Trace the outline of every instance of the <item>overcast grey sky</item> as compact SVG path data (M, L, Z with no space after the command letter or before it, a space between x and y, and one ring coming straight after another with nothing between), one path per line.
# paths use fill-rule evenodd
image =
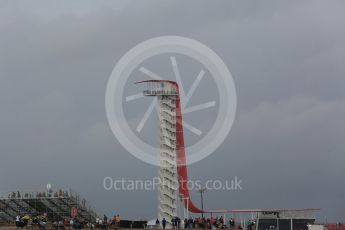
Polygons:
M156 192L132 191L104 191L102 182L105 176L134 179L148 179L157 175L157 168L142 162L126 152L113 135L108 125L105 113L104 98L107 81L116 62L133 46L149 38L165 35L178 35L198 40L213 49L224 61L232 73L237 90L238 108L233 129L223 144L211 156L189 167L190 179L230 179L237 176L243 179L243 191L207 191L205 205L207 209L284 208L322 207L319 216L322 220L325 216L332 221L345 221L344 151L345 147L345 1L275 1L89 1L85 0L65 1L50 1L42 0L26 1L0 0L0 103L1 107L0 132L0 191L23 189L44 189L47 182L53 184L53 188L70 187L83 195L100 211L108 214L119 213L125 218L152 218L156 217L157 197ZM193 198L198 204L199 197L192 191Z

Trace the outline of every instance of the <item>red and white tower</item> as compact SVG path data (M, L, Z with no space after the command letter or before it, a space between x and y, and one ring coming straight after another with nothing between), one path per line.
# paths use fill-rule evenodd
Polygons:
M203 211L197 208L191 201L187 184L188 181L183 130L182 119L181 105L180 101L179 88L177 83L173 81L163 80L150 80L139 82L140 83L147 83L147 89L142 93L146 96L156 96L158 100L158 110L160 127L159 134L160 138L159 173L160 182L158 202L158 217L161 221L164 217L168 222L177 215L177 209L178 195L183 198L184 205L188 211L196 213L202 213Z
M168 222L177 215L177 196L178 190L177 171L176 148L177 150L176 141L176 108L177 88L177 84L167 81L147 81L147 89L143 92L145 96L156 96L158 100L158 114L160 127L159 134L160 142L159 165L160 165L159 172L159 177L160 181L158 203L158 217L161 221L164 217Z

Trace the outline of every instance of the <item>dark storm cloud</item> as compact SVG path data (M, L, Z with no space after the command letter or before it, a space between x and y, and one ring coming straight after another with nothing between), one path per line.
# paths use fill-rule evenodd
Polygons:
M327 215L331 220L343 221L345 186L342 182L344 156L345 102L345 46L344 1L221 1L215 2L193 1L184 2L164 1L133 1L129 2L93 1L32 1L28 3L9 1L0 1L0 94L1 112L0 127L1 165L0 172L1 190L44 188L45 183L51 183L56 187L72 187L80 192L102 211L109 213L120 212L124 217L155 218L156 194L151 192L105 192L102 186L104 176L133 178L151 178L157 174L157 169L141 162L127 153L113 136L106 121L104 99L106 83L114 65L125 52L138 43L149 38L162 35L178 35L193 38L204 43L219 54L232 72L238 93L238 111L233 129L223 145L211 156L190 167L190 176L194 179L206 178L229 179L236 175L244 179L244 191L208 191L206 205L210 208L246 208L319 207L323 209L321 216Z

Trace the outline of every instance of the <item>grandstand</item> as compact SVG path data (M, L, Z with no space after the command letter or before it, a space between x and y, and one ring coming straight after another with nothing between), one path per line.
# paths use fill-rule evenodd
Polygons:
M85 199L81 198L79 194L69 189L70 190L60 190L56 192L51 191L51 190L43 192L30 192L26 191L6 192L0 194L0 222L6 222L13 221L17 215L22 216L26 214L33 216L36 216L45 214L50 221L55 221L71 218L71 210L74 206L77 210L77 217L79 221L91 222L95 222L98 215L94 208L90 205L88 203Z

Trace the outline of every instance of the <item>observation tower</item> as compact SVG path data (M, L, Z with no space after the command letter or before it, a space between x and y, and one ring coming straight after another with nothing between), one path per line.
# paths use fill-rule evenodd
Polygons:
M186 161L181 107L178 83L173 81L163 80L149 80L138 82L139 83L147 83L147 89L143 91L143 96L155 96L158 100L158 108L160 144L159 161L159 175L160 181L158 203L158 216L159 220L165 218L168 222L177 215L177 208L178 196L182 201L186 209L194 213L201 213L205 212L196 207L191 201L187 184L188 179Z
M168 222L177 215L177 190L178 186L177 175L176 146L176 113L177 85L166 81L155 82L149 81L147 83L147 89L143 92L144 96L156 96L158 102L159 132L160 143L159 162L160 167L158 173L160 181L158 203L158 217L161 221L164 217Z

